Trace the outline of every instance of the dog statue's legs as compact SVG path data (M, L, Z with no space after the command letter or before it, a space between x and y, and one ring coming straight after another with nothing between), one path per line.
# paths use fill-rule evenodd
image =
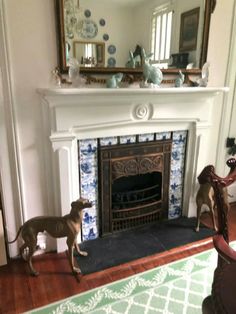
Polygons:
M81 273L81 271L79 267L75 267L74 264L74 258L73 254L74 244L75 240L70 238L69 236L67 239L67 240L69 259L69 260L72 270L73 273Z
M208 204L207 204L211 212L212 219L212 223L215 231L219 230L218 229L216 225L215 214L214 207L215 209L214 202L213 200L209 200Z
M195 229L196 232L199 232L200 224L200 220L201 210L201 206L199 205L197 205L197 225Z
M30 269L30 274L33 276L38 276L39 274L39 272L35 270L32 264L32 257L36 249L36 245L37 241L36 241L33 246L33 243L30 243L30 245L26 243L23 244L20 248L20 253L22 257L26 262L27 260L28 265ZM28 254L24 254L24 252L27 247L30 250L26 253Z
M81 251L77 242L76 240L74 244L74 245L78 254L82 256L88 256L88 253L85 251Z
M35 270L32 264L32 257L34 253L36 250L36 244L35 247L33 247L29 248L28 262L30 270L30 274L33 276L38 276L39 274L39 272Z

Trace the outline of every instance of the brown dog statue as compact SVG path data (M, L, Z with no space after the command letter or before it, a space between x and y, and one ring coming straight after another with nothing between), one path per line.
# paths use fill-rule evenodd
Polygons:
M202 171L199 176L198 179L200 186L196 196L197 214L197 225L195 229L197 233L199 231L200 223L201 210L203 205L206 204L209 209L211 214L213 226L215 231L219 230L218 229L216 224L215 213L215 205L214 190L209 180L209 173L214 170L214 166L206 166ZM227 187L223 188L223 192L224 202L228 211L230 207L228 200L228 192Z
M82 211L84 208L88 208L92 207L92 203L88 200L83 198L78 199L78 200L71 203L71 209L70 213L62 217L46 216L42 216L33 218L25 222L20 228L14 240L7 243L11 243L15 242L20 234L24 242L20 249L20 253L23 258L25 257L23 255L26 248L28 248L27 258L26 259L28 263L30 270L31 275L37 276L39 273L33 268L32 261L32 256L36 250L37 242L37 236L39 232L43 232L45 231L50 235L55 238L67 237L67 243L69 256L69 260L71 268L73 273L81 273L80 269L74 265L74 259L73 254L74 246L80 255L87 256L87 252L81 251L77 242L77 236L81 229L82 218L83 214Z
M205 184L200 184L200 186L196 196L197 212L197 225L195 230L198 232L199 231L200 223L201 210L203 205L207 205L210 211L212 217L212 221L214 229L217 231L216 221L215 218L215 214L214 210L215 210L214 191L210 183L203 183Z

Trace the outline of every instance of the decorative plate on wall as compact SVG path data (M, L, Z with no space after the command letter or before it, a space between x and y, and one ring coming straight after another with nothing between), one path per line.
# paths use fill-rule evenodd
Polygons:
M98 27L96 23L94 21L90 20L81 20L83 21L79 21L76 28L77 34L83 38L88 39L95 38L98 32Z
M109 44L108 49L109 54L113 54L116 52L116 48L115 45L110 45Z
M102 17L99 21L99 23L101 26L105 26L106 23L104 19Z
M113 57L109 57L108 60L108 67L115 67L116 63L116 59Z
M105 41L109 40L109 35L108 34L104 34L103 37L103 38Z
M91 11L87 9L84 11L84 13L85 17L89 18L91 15Z

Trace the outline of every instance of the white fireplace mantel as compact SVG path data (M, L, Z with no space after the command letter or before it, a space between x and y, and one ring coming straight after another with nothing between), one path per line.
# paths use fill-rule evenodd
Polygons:
M63 215L67 213L71 202L79 197L79 180L77 143L78 139L106 137L167 131L188 130L188 139L185 168L183 214L189 216L195 216L196 212L195 203L195 197L197 186L197 176L210 159L208 155L209 142L214 116L213 106L217 105L216 98L227 92L228 88L186 88L136 89L132 88L120 89L94 89L90 88L78 89L71 88L37 89L41 97L43 110L45 138L50 138L51 144L46 145L45 156L47 163L48 182L49 192L54 195L53 208L61 208L61 212L54 211ZM58 247L59 252L64 249L64 244L60 243ZM54 190L49 191L52 185ZM50 146L52 145L53 153Z

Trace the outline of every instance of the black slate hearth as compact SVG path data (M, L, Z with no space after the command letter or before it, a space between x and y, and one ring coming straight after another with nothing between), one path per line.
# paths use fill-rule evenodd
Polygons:
M87 274L106 269L115 266L140 258L155 254L209 237L213 235L214 231L202 225L199 232L195 232L196 218L190 218L182 217L182 218L156 223L135 229L121 232L113 234L110 236L89 241L83 242L80 246L82 250L86 250L88 253L88 257L79 256L77 257L79 265L83 274Z

